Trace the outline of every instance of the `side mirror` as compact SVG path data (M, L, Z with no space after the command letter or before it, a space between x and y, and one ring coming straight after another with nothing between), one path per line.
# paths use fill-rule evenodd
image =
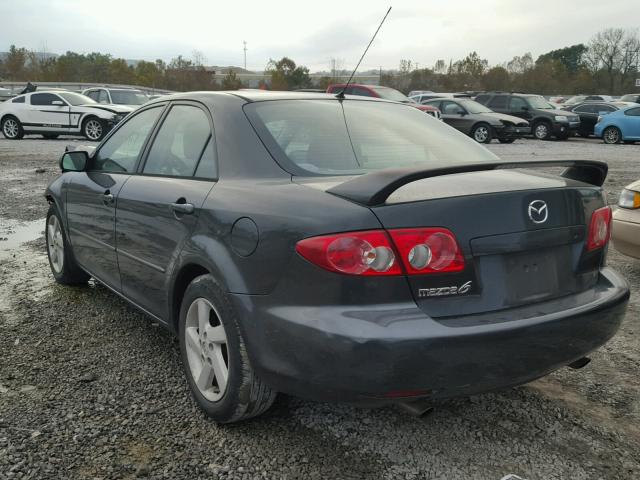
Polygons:
M88 163L88 153L85 151L71 151L63 154L60 161L60 167L63 173L64 172L70 171L77 172L85 171Z
M461 116L464 116L468 113L464 110L458 110L458 114Z
M51 102L51 105L58 106L62 106L66 105L60 100L55 100Z

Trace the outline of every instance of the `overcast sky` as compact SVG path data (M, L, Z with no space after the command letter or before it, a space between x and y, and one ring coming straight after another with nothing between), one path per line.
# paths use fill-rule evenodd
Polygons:
M270 58L290 57L314 71L330 69L331 58L343 59L344 69L354 66L389 5L394 8L362 64L361 70L373 68L396 68L401 58L410 59L422 66L432 66L437 59L459 59L474 49L492 64L501 63L529 51L536 56L549 50L587 41L597 31L610 27L637 28L640 23L638 0L539 0L532 2L509 0L416 0L395 1L359 0L282 1L184 0L168 2L145 0L111 0L100 2L81 0L2 0L0 6L0 51L7 50L10 44L61 54L68 50L84 53L95 51L129 59L168 60L180 54L191 58L194 50L201 51L207 65L243 65L243 40L247 41L247 67L261 71Z

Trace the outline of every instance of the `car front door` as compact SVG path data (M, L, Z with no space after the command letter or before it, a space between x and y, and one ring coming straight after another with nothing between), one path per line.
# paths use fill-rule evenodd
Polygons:
M624 112L623 137L627 138L640 139L640 107L627 110Z
M25 127L30 130L52 131L64 133L70 129L70 107L61 97L53 93L34 93L30 95L30 104L25 113L25 119L21 119Z
M529 122L533 117L530 107L526 100L520 97L512 96L509 101L509 114L518 117L528 120Z
M198 220L202 204L214 184L215 149L211 117L207 110L196 103L177 103L172 105L158 129L146 153L144 164L139 170L140 174L131 178L124 186L119 194L116 218L116 239L123 294L149 312L162 319L168 318L168 286L170 273L183 245L188 239Z
M121 189L135 172L143 148L153 128L163 109L164 105L146 109L127 119L97 150L89 160L87 171L70 174L69 181L66 185L66 212L70 239L76 259L87 271L115 290L120 291L121 287L116 255L115 228L115 215L118 195Z
M441 111L443 120L449 125L466 134L468 134L474 121L467 113L465 109L456 102L448 100L444 100L441 104Z
M580 125L578 131L582 136L587 136L594 133L594 127L599 115L599 111L603 109L601 105L595 104L583 104L573 109L573 113L579 114L580 120Z

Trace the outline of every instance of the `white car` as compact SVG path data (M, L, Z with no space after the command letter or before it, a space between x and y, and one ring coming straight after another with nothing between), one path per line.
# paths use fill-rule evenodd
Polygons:
M92 141L100 141L111 128L133 110L131 107L116 105L102 105L83 95L67 91L37 91L17 96L9 101L0 104L0 128L5 138L10 139L20 139L26 134L41 134L48 139L56 138L60 135L82 135Z
M84 90L82 94L91 98L100 104L117 105L124 105L132 107L134 109L138 108L145 103L149 101L149 97L139 90L128 88L118 88L96 87Z

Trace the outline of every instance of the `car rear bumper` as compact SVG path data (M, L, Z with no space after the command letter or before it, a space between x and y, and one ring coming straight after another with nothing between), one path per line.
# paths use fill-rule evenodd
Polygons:
M615 249L624 254L636 258L640 258L640 223L631 222L618 218L621 216L618 209L614 214L612 230L612 238ZM640 218L640 213L637 214ZM621 212L624 214L627 212Z
M629 296L628 285L615 271L604 268L594 289L572 296L546 302L546 308L536 304L500 312L501 320L488 319L487 315L438 320L429 318L413 303L356 307L330 306L278 306L267 296L232 295L234 306L239 316L253 366L261 377L276 390L306 398L327 401L343 401L374 405L399 401L410 396L441 398L472 394L522 384L549 373L586 355L603 344L615 334L623 318Z

